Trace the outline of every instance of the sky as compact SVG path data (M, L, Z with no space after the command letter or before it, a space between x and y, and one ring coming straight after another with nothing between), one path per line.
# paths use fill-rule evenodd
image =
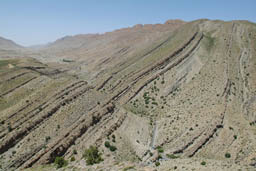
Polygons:
M163 23L169 19L181 19L185 21L190 21L203 18L227 20L248 20L256 23L256 0L0 0L0 36L12 40L21 45L28 46L48 43L67 35L71 35L91 33L102 33L125 27L129 27L138 24L148 24Z

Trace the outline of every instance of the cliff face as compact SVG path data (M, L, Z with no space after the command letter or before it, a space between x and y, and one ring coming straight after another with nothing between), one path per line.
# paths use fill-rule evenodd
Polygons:
M72 168L80 170L85 168L111 170L121 170L131 167L139 169L150 169L155 168L159 170L177 169L218 170L255 169L256 145L256 25L245 21L235 21L225 22L221 21L199 20L187 23L172 20L160 25L137 25L131 28L122 29L100 35L80 35L62 38L35 52L34 58L13 58L1 61L0 66L0 159L1 167L5 170L12 168L20 169L31 167L35 167L39 169L41 164L48 164L53 162L57 156L62 156L67 160L75 156L75 161L69 163L67 170ZM95 166L86 166L83 157L84 150L91 145L97 146L102 153L104 161ZM118 149L112 152L103 144L107 141ZM48 170L55 167L49 166ZM159 162L160 166L154 166Z

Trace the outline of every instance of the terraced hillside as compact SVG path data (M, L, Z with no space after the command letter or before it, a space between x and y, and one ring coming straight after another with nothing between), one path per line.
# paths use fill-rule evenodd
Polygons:
M99 35L80 35L61 39L40 49L29 50L28 57L2 59L0 65L0 166L2 170L55 170L56 166L52 164L58 156L70 162L63 170L133 170L244 170L256 170L256 25L246 21L232 21L228 22L204 20L198 20L193 22L171 21L158 25L142 25ZM92 145L98 147L104 161L91 166L85 163L84 152Z

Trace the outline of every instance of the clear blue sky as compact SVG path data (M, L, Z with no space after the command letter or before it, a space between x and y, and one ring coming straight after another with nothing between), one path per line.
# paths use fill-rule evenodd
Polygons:
M124 27L132 26L139 23L143 24L150 23L162 23L169 19L181 19L187 21L203 18L227 20L234 20L241 19L256 22L256 0L0 0L0 36L13 40L19 44L26 46L30 45L46 43L57 39L66 35L71 35L83 33L101 33Z

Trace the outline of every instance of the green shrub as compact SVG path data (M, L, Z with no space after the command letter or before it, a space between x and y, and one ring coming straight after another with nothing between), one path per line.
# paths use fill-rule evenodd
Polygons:
M164 151L163 147L158 146L157 149L159 153L163 153Z
M161 165L160 164L160 162L158 161L154 164L157 166Z
M111 145L110 145L109 141L106 141L104 144L106 148L110 148Z
M207 162L203 161L202 160L201 165L206 165L206 163Z
M226 153L225 156L226 158L230 158L231 156L231 154L230 153Z
M112 150L112 152L117 150L118 149L114 146L110 146L109 148L111 152Z
M94 146L90 146L90 148L85 150L83 157L85 158L86 162L87 165L91 165L99 163L104 160L102 159L101 154L100 152L99 154L98 148Z
M67 166L68 162L62 157L56 157L54 163L56 164L57 168L59 168Z
M171 159L175 159L179 157L173 154L167 154L167 157Z
M158 103L156 102L152 102L153 105L158 105Z
M73 155L71 158L71 162L75 161L75 157Z

